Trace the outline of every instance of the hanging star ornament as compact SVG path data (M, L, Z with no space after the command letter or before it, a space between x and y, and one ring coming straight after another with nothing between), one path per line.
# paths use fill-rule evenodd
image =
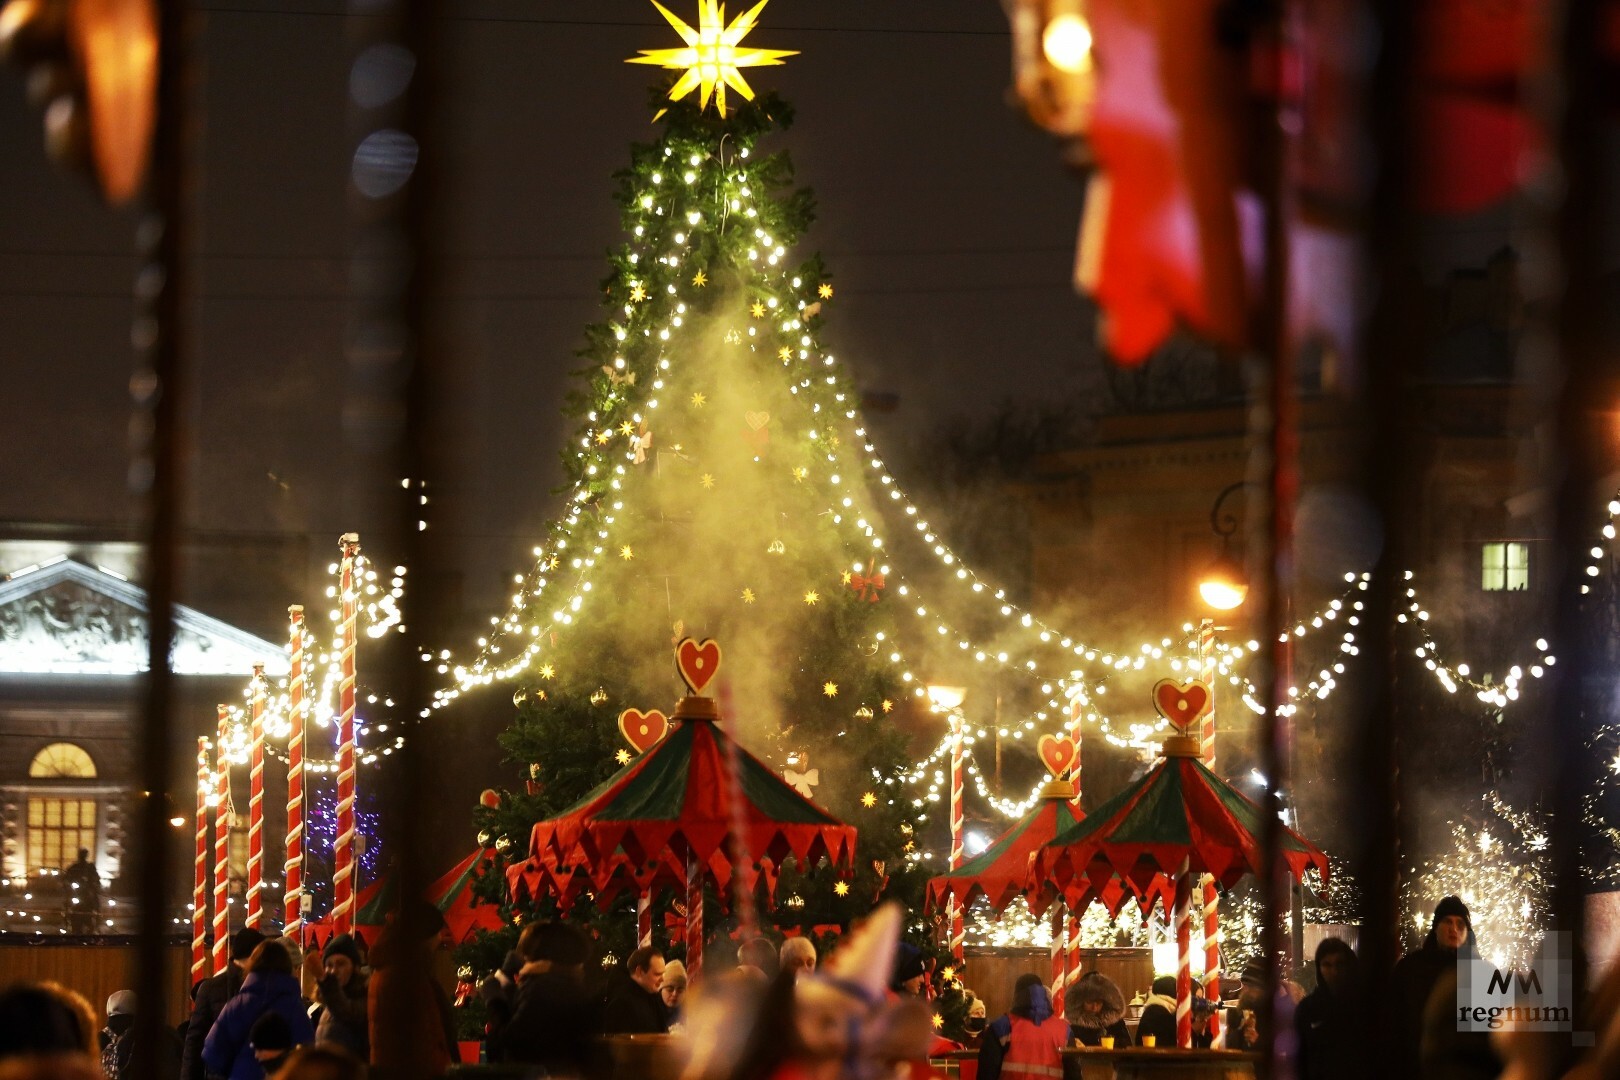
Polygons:
M839 881L834 884L834 891L836 896L843 897L848 895L850 888L847 882Z
M703 288L706 284L708 279L704 271L700 269L696 272L691 280L692 284L696 287Z
M706 109L712 97L722 119L727 115L727 87L751 102L755 94L740 72L742 68L780 65L785 57L797 55L797 51L739 48L741 40L755 28L759 14L769 0L762 0L726 25L724 19L724 8L718 0L699 0L698 27L695 29L654 0L654 5L685 43L685 48L638 50L640 55L625 62L684 71L669 91L669 101L679 101L694 89L700 90L700 109Z

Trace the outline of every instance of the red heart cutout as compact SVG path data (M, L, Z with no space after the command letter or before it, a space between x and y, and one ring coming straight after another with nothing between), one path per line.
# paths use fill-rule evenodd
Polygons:
M1196 680L1179 683L1167 678L1156 683L1153 689L1153 699L1157 711L1179 729L1184 732L1196 721L1211 709L1212 695L1209 685Z
M699 642L689 637L682 640L676 647L677 668L684 682L693 694L701 694L717 673L721 660L721 648L712 638Z
M1078 749L1074 741L1067 735L1055 736L1048 734L1042 736L1038 743L1038 754L1049 773L1055 777L1062 778L1073 765L1078 755Z
M636 709L625 709L619 716L618 721L619 729L631 746L639 753L643 753L655 745L668 733L669 725L666 717L659 709L644 713Z

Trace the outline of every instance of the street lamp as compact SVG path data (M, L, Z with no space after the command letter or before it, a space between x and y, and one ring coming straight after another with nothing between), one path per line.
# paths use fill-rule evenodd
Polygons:
M931 704L936 711L949 713L960 707L965 697L966 689L961 687L942 685L928 685L926 692Z
M1231 553L1231 538L1236 531L1238 523L1236 517L1229 512L1223 514L1221 509L1226 499L1245 485L1241 480L1222 489L1211 509L1210 518L1212 530L1221 541L1220 553L1205 570L1199 583L1199 593L1206 605L1219 611L1229 611L1241 606L1246 598L1248 590L1247 577L1241 564Z

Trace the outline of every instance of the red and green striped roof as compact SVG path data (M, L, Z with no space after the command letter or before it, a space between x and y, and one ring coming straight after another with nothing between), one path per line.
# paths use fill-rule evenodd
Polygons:
M1085 817L1077 806L1065 797L1043 797L1032 810L978 854L950 872L928 880L925 896L925 910L944 907L951 897L964 909L978 896L984 896L998 913L1022 893L1028 881L1030 856L1060 832L1071 827Z
M748 879L763 868L774 886L774 868L790 855L807 864L825 858L848 866L853 861L856 831L803 797L764 763L730 740L717 723L701 719L679 720L667 737L555 818L537 823L532 830L527 859L507 870L514 894L547 892L566 905L587 886L601 896L627 887L647 888L684 882L685 867L695 860L723 887L731 872L730 836L739 820L745 834L740 838L752 865L740 868ZM730 765L734 752L738 775L733 784Z
M1157 902L1173 904L1174 880L1185 862L1191 874L1210 873L1224 888L1263 868L1259 837L1263 826L1261 807L1216 776L1197 758L1177 756L1161 760L1149 772L1038 850L1030 863L1031 909L1042 908L1059 893L1074 910L1099 900L1115 913L1131 894L1147 906ZM1296 879L1312 866L1325 876L1328 870L1326 854L1295 832L1284 827L1280 832L1283 858ZM1109 886L1117 878L1127 889Z

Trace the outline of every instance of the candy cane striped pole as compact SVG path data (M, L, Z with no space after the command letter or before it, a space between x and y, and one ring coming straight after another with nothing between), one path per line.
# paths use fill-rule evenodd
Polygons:
M192 954L191 985L209 974L209 955L206 938L209 927L208 890L208 875L209 805L213 792L212 777L209 765L209 743L206 737L197 737L197 780L195 834L194 880L192 908Z
M949 866L951 870L957 869L964 860L964 754L965 746L963 718L958 710L952 709L950 716L951 756L950 849ZM950 898L948 909L950 924L950 951L955 962L960 965L964 960L965 925L963 904L958 903L953 893Z
M262 920L263 860L263 793L265 746L264 716L267 698L264 664L255 664L251 686L250 715L251 733L250 788L247 882L245 925L258 928Z
M226 741L230 708L224 704L218 704L214 806L215 814L213 904L213 968L215 975L224 972L230 963L228 897L230 806L230 780Z
M1219 928L1218 896L1213 876L1206 874L1201 878L1203 929L1205 957L1203 991L1208 999L1218 1004L1220 1000L1221 954L1221 936ZM1215 698L1216 659L1214 646L1215 626L1213 619L1205 618L1200 623L1198 656L1200 667L1200 680L1208 687L1210 706L1204 718L1201 735L1200 756L1205 765L1213 770L1215 766Z
M1064 1003L1065 991L1069 978L1066 960L1067 955L1064 946L1064 903L1060 900L1054 903L1052 915L1050 958L1051 962L1049 987L1053 1014L1061 1018L1065 1015Z
M358 534L346 533L341 538L340 596L341 600L339 762L336 834L334 839L333 906L334 933L350 933L352 929L355 882L355 725L357 614L355 571L360 548Z
M1177 1046L1185 1050L1192 1047L1191 904L1193 877L1188 868L1188 864L1185 859L1175 881L1174 919L1178 957L1176 1008Z
M686 869L686 917L685 922L686 956L685 965L687 969L689 981L695 984L699 977L702 966L704 939L703 916L703 866L693 855L688 854Z
M647 947L652 945L653 919L652 914L652 897L650 889L643 889L638 897L637 908L638 947Z
M305 677L303 609L302 605L291 605L288 610L290 623L290 667L288 689L288 706L289 710L287 823L285 837L283 934L303 945L302 901L303 883L303 829L304 769L303 760Z

